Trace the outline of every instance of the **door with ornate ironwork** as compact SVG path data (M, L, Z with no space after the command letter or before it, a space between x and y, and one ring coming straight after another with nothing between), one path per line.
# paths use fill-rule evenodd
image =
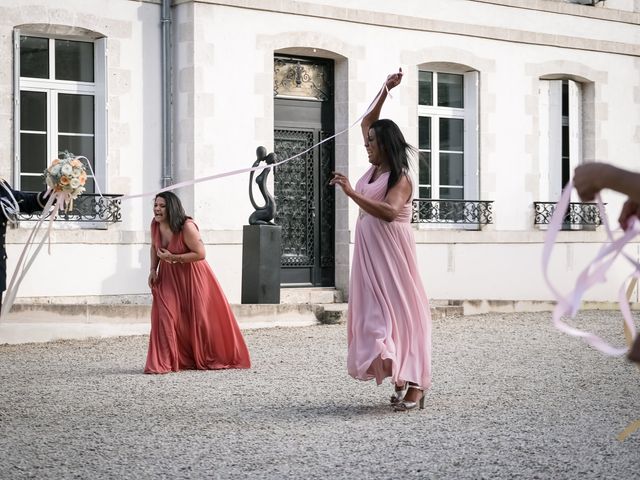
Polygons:
M281 280L284 285L334 286L334 188L328 185L334 166L334 141L330 140L315 148L309 148L333 134L333 96L331 90L332 64L325 60L284 57L275 57L274 104L274 150L280 160L305 152L293 160L275 168L274 175L274 186L277 209L275 223L282 226Z

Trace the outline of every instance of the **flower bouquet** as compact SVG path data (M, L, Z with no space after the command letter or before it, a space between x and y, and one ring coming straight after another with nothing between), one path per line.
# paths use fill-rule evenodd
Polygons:
M59 153L59 158L53 160L52 164L44 171L44 175L47 186L53 190L54 194L61 193L65 201L70 202L75 199L85 191L85 186L87 176L84 163L76 156L68 152Z

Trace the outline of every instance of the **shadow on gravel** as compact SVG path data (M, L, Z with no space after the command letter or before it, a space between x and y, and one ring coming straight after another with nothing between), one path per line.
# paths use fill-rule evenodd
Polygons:
M363 417L370 416L378 419L382 415L390 414L391 415L400 413L394 411L388 404L364 405L342 404L338 405L334 404L320 405L297 405L293 403L287 407L269 409L269 415L277 419L290 420L292 416L311 417L331 417L339 419L350 419L354 417Z

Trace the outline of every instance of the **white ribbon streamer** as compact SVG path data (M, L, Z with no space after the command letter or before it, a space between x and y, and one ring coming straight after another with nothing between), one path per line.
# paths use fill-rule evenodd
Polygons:
M5 319L13 304L18 291L19 286L45 242L49 239L53 222L58 212L66 204L66 194L52 192L44 208L43 213L32 230L20 256L4 299L0 313L0 322ZM298 158L324 143L350 130L372 111L384 91L392 98L385 81L382 88L364 113L348 127L331 136L324 139L303 151L288 158L273 164L235 170L216 174L174 184L159 190L139 194L125 195L117 198L122 201L136 198L155 195L161 192L168 191L198 183L278 166ZM28 253L34 243L35 237L45 217L45 213L50 215L49 227L38 243L33 254L29 257ZM101 197L102 195L90 164L87 159L87 164L94 178L94 182ZM10 192L14 205L15 213L19 210L17 203ZM5 209L5 204L0 201L0 208ZM7 203L8 208L13 207Z
M43 213L38 219L27 240L16 265L10 282L5 295L0 313L0 320L4 320L13 305L19 286L45 242L49 237L52 223L59 210L53 203L60 199L60 194L56 194L52 191L43 209ZM35 243L36 236L47 214L50 214L50 223L49 228L39 241L32 255L29 257L29 251ZM54 208L53 212L50 210Z
M570 181L563 191L560 201L556 205L544 243L542 259L543 276L556 301L556 306L553 312L553 324L559 330L571 336L580 338L588 344L607 355L614 356L620 356L628 352L628 347L614 347L596 335L571 326L561 320L563 316L575 317L580 307L583 295L593 286L606 281L606 273L616 259L620 255L629 261L634 267L634 272L627 278L640 278L640 264L623 250L628 243L640 233L640 221L635 217L629 227L619 238L614 239L600 196L595 196L600 214L609 242L602 245L596 256L578 276L574 288L567 295L563 295L553 286L548 270L552 250L569 206L571 192L574 186ZM621 312L626 326L631 335L635 336L636 329L632 319L629 304L626 293L626 278L619 291L618 298Z
M388 94L389 98L393 98L386 84L386 80L377 95L363 114L347 127L331 136L324 139L301 152L285 159L269 165L261 165L254 167L235 170L221 173L181 182L168 186L159 190L137 194L125 195L117 198L119 201L155 195L159 193L203 182L221 178L250 172L278 166L298 158L324 143L345 133L356 125L372 111L384 91Z

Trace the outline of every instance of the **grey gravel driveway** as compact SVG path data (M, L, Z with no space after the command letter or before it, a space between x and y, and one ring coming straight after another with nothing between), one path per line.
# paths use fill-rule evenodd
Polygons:
M346 334L345 325L249 330L244 332L252 354L253 368L245 371L189 371L159 376L142 375L148 337L125 337L109 339L0 346L0 478L118 478L247 478L266 479L299 478L588 479L640 479L640 431L621 442L615 438L628 423L640 419L640 369L622 359L608 358L551 328L548 312L451 318L434 321L433 350L434 386L428 394L425 411L394 413L387 403L392 386L352 380L346 373ZM587 312L580 315L580 324L622 343L621 323L616 312Z

